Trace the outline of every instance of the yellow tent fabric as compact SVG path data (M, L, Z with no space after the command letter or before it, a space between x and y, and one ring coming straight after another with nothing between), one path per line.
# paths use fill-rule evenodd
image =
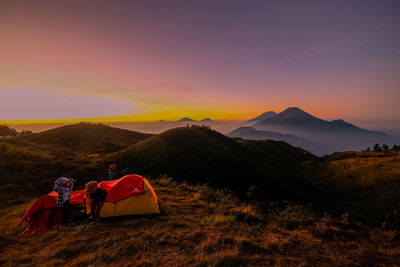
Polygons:
M127 215L155 214L161 213L158 202L158 198L154 190L148 181L143 177L143 186L144 194L137 195L133 195L127 198L121 200L117 202L110 202L106 201L103 206L100 212L100 217L111 217Z

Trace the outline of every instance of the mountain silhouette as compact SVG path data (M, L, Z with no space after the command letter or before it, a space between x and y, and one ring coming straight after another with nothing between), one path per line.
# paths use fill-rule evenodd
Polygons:
M212 119L208 118L204 119L199 122L214 122Z
M328 149L327 148L319 144L310 141L304 138L301 138L294 135L288 134L283 134L276 132L269 131L257 130L251 127L239 127L239 128L229 133L228 132L228 136L233 137L238 137L251 140L265 140L265 139L277 141L284 141L291 145L296 147L300 147L314 154L320 154L319 152L323 150Z
M310 189L305 181L298 180L295 174L290 171L301 162L316 158L312 154L283 142L238 140L229 137L205 127L197 126L175 128L132 145L110 156L108 161L114 162L118 165L128 164L137 172L154 176L162 174L170 175L176 179L196 183L208 183L221 188L230 188L243 197L251 186L256 186L262 190L265 198L273 200L294 199L306 199L314 193L307 193Z
M390 146L400 142L399 138L394 137L382 132L365 130L340 119L331 121L324 120L316 117L304 111L297 107L291 107L279 113L257 122L250 126L258 131L269 131L264 133L260 132L256 133L253 131L249 133L248 128L245 134L242 130L240 135L236 131L236 136L249 139L249 135L257 135L257 139L266 139L271 138L271 132L295 136L309 141L315 145L311 146L293 141L293 136L290 140L288 137L280 136L281 140L286 141L293 145L297 145L318 155L328 154L341 151L354 150L359 151L368 147L373 147L375 143L386 144Z
M177 121L180 122L194 122L196 121L190 118L186 117L184 118L183 118Z
M254 123L259 122L265 119L275 116L277 113L273 111L268 111L254 118L247 121L246 124Z

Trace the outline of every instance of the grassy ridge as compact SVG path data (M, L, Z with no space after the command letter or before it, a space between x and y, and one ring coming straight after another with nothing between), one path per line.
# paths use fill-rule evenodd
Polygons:
M45 131L37 134L33 134L23 137L28 141L41 144L50 144L60 146L75 151L79 151L87 153L107 153L119 150L127 146L138 142L152 136L152 135L116 128L101 124L83 123L78 123L80 124L68 125Z
M217 132L201 127L191 126L172 129L137 143L110 156L109 160L121 165L128 163L136 172L152 175L166 174L172 176L176 179L197 183L207 183L222 188L226 187L232 189L241 196L245 196L250 187L257 187L261 191L260 198L274 200L283 200L304 201L310 199L292 180L294 175L291 170L301 162L308 159L316 158L309 153L282 142L267 141L269 142L237 140L229 138Z
M14 136L18 133L17 132L14 128L11 128L5 125L0 125L0 135L1 137L10 136Z
M150 136L143 135L102 125L82 123L23 137L0 140L0 180L3 184L0 189L1 207L13 204L20 203L51 191L54 180L61 175L76 178L78 187L90 180L101 180L107 178L106 168L111 163L117 163L121 170L127 167L133 172L155 177L165 174L173 177L179 181L187 181L193 183L208 183L212 186L232 189L240 198L255 201L288 200L295 202L313 203L313 206L339 216L346 213L362 222L377 225L385 222L391 225L397 225L399 218L400 179L399 152L392 151L379 153L371 152L354 152L338 153L322 158L317 158L304 150L293 147L284 142L268 141L253 141L230 138L204 127L184 127L172 129L158 135ZM99 151L98 147L112 135L114 143L125 144L123 148L115 152L92 153ZM63 137L74 131L69 141L63 142ZM68 142L72 142L71 147L65 147ZM90 138L91 142L82 142ZM82 136L77 135L82 130Z
M267 214L258 211L257 207L245 204L227 192L212 189L205 186L195 186L176 182L168 177L151 181L166 210L165 214L154 216L144 216L117 218L104 221L96 227L85 225L79 230L67 229L61 230L53 229L43 235L21 238L12 237L13 227L24 211L26 205L16 206L0 214L0 265L11 266L26 264L35 265L102 266L108 265L117 266L249 266L357 266L393 266L400 261L399 233L394 231L371 230L354 226L346 220L337 220L325 217L319 217L306 207L294 205L279 206L271 205Z
M328 193L332 198L321 199L326 207L336 213L348 213L361 221L379 223L386 222L391 224L400 225L400 219L399 215L400 207L400 152L391 150L388 152L350 152L336 153L332 155L324 157L316 161L303 163L302 166L303 176L316 186L321 190Z
M41 145L32 143L19 139L12 139L5 141L0 141L0 181L2 185L0 189L1 208L10 204L23 202L28 199L42 195L52 190L54 180L58 177L63 175L91 162L93 158L89 155L76 153L66 149L47 145Z
M123 135L116 135L112 142L126 145L120 150L97 150L105 134L89 134L93 140L99 137L99 142L82 142L81 136L67 149L61 137L72 128L55 129L49 143L22 137L0 140L0 247L0 265L11 266L27 264L34 265L69 265L76 266L105 265L124 266L129 265L154 266L257 266L273 265L296 266L302 265L321 266L394 266L400 262L400 233L396 230L396 215L384 216L399 204L399 153L392 151L384 153L367 152L359 153L354 152L338 153L319 159L305 151L282 142L233 139L206 128L198 127L175 128L142 140L125 140ZM21 238L13 236L15 227L28 206L38 196L51 191L55 178L65 175L77 179L76 189L83 188L84 183L93 179L99 180L106 175L105 167L115 161L121 168L130 167L134 172L156 176L167 174L175 178L150 179L166 211L163 215L127 217L105 220L95 227L85 224L79 229L51 230L43 235ZM316 213L309 206L269 200L292 200L306 203L310 201L339 216L333 217ZM111 129L106 126L79 124L89 132L101 127L105 132ZM363 215L369 225L360 224L359 220ZM382 215L386 224L382 225L373 222L382 222Z

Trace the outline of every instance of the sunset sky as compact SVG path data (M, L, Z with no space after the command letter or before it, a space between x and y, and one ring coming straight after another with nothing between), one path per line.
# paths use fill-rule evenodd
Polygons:
M173 120L185 117L200 119L208 117L219 120L247 119L269 110L281 111L289 106L297 106L319 117L326 118L400 120L400 0L355 1L177 1L164 0L156 1L11 1L0 1L0 122L57 121L68 119L103 121L136 121Z

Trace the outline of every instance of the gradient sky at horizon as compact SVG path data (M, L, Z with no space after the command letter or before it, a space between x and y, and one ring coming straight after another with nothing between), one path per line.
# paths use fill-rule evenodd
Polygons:
M268 110L281 111L289 106L297 106L316 116L324 118L351 118L400 120L400 1L222 1L34 1L0 1L0 121L50 120L104 118L111 120L171 120L183 117L223 119L246 119Z

